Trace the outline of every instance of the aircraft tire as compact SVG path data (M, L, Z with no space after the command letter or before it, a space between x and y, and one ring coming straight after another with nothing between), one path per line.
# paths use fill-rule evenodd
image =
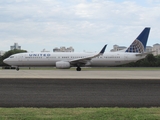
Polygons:
M19 67L17 67L16 70L19 71Z
M81 68L79 67L78 66L76 70L78 71L81 71Z

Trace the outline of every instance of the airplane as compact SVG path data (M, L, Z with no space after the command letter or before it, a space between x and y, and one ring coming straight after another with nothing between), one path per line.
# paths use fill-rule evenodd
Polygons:
M105 45L99 53L79 53L73 52L75 53L61 52L46 52L26 53L20 53L12 55L4 60L3 62L13 67L16 67L17 72L19 69L19 67L35 67L42 66L40 67L47 66L51 66L55 67L59 69L68 69L75 66L77 71L81 71L81 67L100 67L115 66L125 64L132 62L135 62L141 59L145 58L146 55L151 53L146 53L145 51L147 42L148 40L150 29L150 27L146 27L133 42L125 51L109 52L105 52L107 45Z

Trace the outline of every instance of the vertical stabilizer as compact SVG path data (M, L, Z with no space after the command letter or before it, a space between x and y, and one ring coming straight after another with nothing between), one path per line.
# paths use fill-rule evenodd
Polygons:
M146 45L147 43L150 30L149 26L148 28L147 26L140 34L136 39L137 40L133 40L135 41L129 46L125 52L138 53L144 53L145 49L146 49Z

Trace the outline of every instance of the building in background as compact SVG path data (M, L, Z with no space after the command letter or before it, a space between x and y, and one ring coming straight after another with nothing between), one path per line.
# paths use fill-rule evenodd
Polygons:
M5 51L0 51L0 56L3 56L5 53Z
M153 54L154 56L159 55L160 55L160 44L156 43L158 44L154 44L152 50L153 52L154 50Z
M18 45L18 43L14 43L14 45L12 46L10 46L11 51L12 50L16 49L21 50L21 46Z
M109 50L112 52L114 52L126 49L128 47L116 45L113 45L113 49Z
M73 47L65 48L67 47L63 47L57 48L57 47L53 49L53 52L74 52L74 51Z
M152 52L153 47L149 46L146 46L146 48L145 52Z
M114 52L127 49L127 47L123 46L115 45L114 44L113 49L109 50L112 52ZM154 47L148 46L146 46L146 51L144 52L151 52L153 48Z
M40 52L49 52L51 51L47 51L46 49L44 49Z

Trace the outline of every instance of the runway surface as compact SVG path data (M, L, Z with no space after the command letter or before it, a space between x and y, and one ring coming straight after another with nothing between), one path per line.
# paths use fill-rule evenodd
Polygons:
M104 70L98 71L85 71L85 68L84 71L76 72L78 71L64 70L22 70L18 71L14 70L0 70L0 78L45 78L62 79L97 79L145 79L160 79L160 71L143 71L137 70L131 71L127 70L129 71L120 70L122 71L103 71Z
M0 78L0 107L50 107L54 108L61 107L65 108L74 107L160 107L160 80L151 80L131 79L133 80L125 79L115 79L117 80L111 79L71 79L56 79L50 78L52 79L46 78L41 79L35 78Z

